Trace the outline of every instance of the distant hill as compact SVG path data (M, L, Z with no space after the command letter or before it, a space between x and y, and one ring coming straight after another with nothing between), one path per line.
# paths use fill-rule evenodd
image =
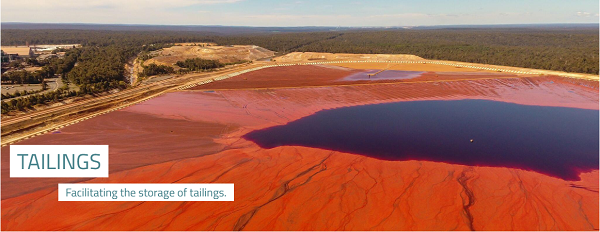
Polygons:
M428 26L422 26L411 28L414 29L470 29L507 29L512 28L516 29L523 28L552 29L562 29L560 30L569 29L598 29L600 25L599 23L580 23L576 24L572 23L564 23L562 24L509 24L487 25L450 25Z
M128 31L175 31L198 32L203 32L207 34L222 34L226 35L231 34L268 33L289 32L316 32L335 31L353 29L348 27L256 27L234 26L222 26L184 25L153 25L131 24L82 24L78 23L74 24L44 23L29 23L7 22L1 23L2 29L20 29L27 30L50 29L92 30Z
M298 32L322 32L335 31L364 30L368 31L375 30L392 30L407 29L416 30L439 29L500 29L513 28L517 29L522 28L557 29L598 29L600 24L596 23L586 24L515 24L493 25L450 25L428 26L414 26L406 27L402 26L392 27L320 27L316 26L294 27L260 27L238 26L200 25L155 25L133 24L98 24L76 23L33 23L11 22L1 22L2 29L18 29L29 30L52 29L83 30L133 31L170 31L193 32L203 32L204 34L225 35L244 34L267 33Z

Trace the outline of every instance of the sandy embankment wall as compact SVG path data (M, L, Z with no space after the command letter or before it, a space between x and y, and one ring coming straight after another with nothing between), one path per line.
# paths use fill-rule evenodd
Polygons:
M358 60L381 61L424 61L426 60L418 56L413 55L401 54L359 54L337 53L329 53L307 52L293 52L283 56L275 58L274 61L279 62L305 62L334 61L354 61Z
M549 70L526 68L516 67L496 65L483 64L462 62L455 61L435 60L429 60L433 61L446 63L450 65L464 65L480 67L485 68L489 68L501 70L503 71L508 70L515 72L531 73L535 73L541 75L550 75L566 77L581 79L594 80L599 81L599 75L594 74L576 73Z
M293 52L280 57L275 58L274 61L279 62L313 62L336 61L367 61L371 62L376 61L410 61L439 64L444 65L456 66L480 69L489 71L508 72L520 74L551 75L590 80L599 80L599 75L594 74L576 73L538 69L494 65L454 61L440 60L428 60L415 55L401 54L359 54L337 53L298 52Z

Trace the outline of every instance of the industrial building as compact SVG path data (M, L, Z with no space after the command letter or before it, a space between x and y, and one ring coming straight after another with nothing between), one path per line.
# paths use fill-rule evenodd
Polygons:
M28 58L34 57L35 55L31 47L25 46L7 46L1 48L2 54L2 62L10 62L14 60Z

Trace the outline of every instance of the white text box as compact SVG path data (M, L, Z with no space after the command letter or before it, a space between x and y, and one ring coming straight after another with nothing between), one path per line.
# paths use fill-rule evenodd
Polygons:
M75 184L59 183L58 197L59 201L234 201L234 184L228 183L194 184L175 183L169 184L147 183L132 183L104 184L82 183Z
M39 178L62 177L108 177L109 171L108 145L10 145L10 177L28 177Z

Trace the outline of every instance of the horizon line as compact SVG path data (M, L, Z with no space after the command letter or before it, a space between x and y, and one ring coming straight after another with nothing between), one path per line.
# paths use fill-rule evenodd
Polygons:
M600 25L600 22L596 23L537 23L501 24L503 23L495 24L449 24L427 25L409 25L387 26L316 26L312 25L294 26L243 26L239 25L199 24L150 24L136 23L132 24L126 23L122 24L118 23L84 23L70 22L66 23L46 22L16 22L0 22L2 24L36 24L59 25L100 25L123 26L169 26L192 27L236 27L259 28L300 28L304 27L323 28L407 28L422 27L465 26L516 26L553 25Z

